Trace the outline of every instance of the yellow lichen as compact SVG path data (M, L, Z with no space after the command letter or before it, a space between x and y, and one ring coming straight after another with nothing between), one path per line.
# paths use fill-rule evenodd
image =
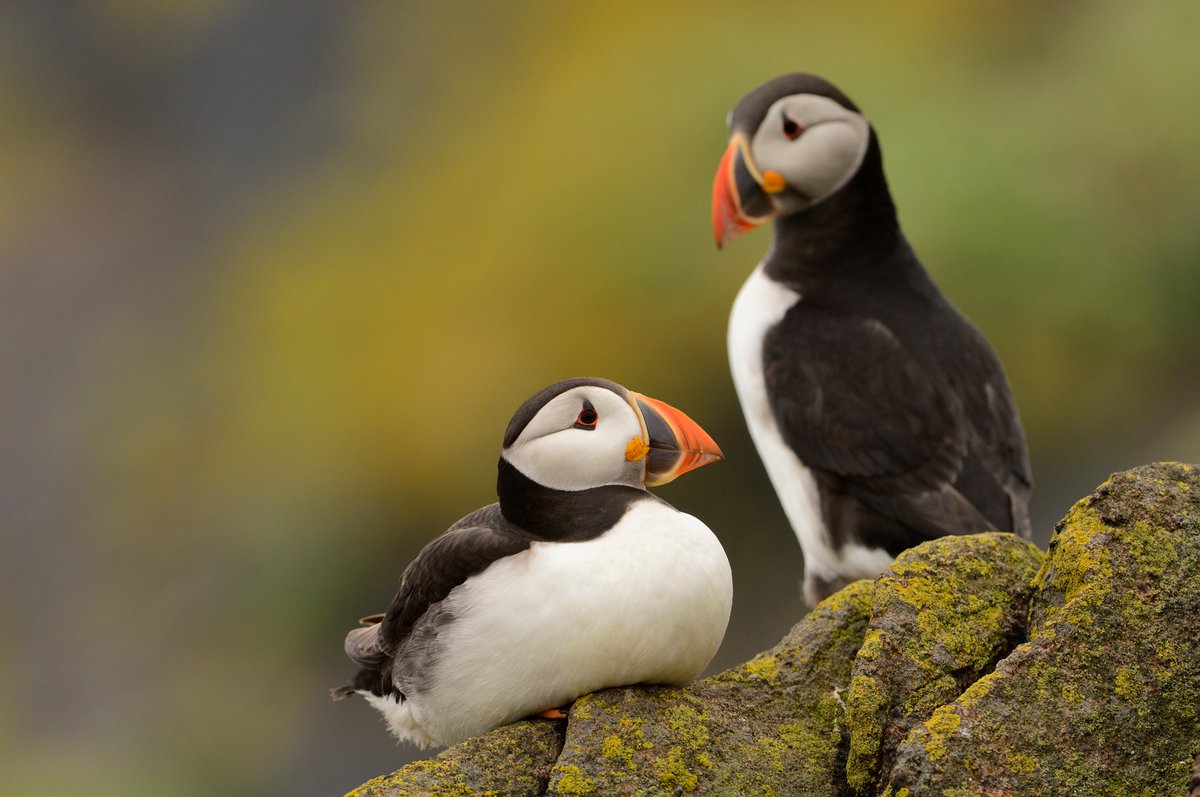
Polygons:
M858 654L857 659L862 660L875 660L879 658L882 652L882 633L879 629L871 628L866 631L863 641Z
M774 656L761 654L750 661L743 665L742 669L749 675L772 683L778 677L779 673L778 664Z
M595 782L585 776L578 766L570 765L556 765L552 772L552 781L557 778L554 787L558 793L568 795L580 795L594 793L597 788Z
M596 699L594 694L590 694L577 699L572 706L570 712L572 720L589 720L593 718L592 710L592 706Z
M789 750L799 753L802 760L815 767L831 766L836 758L837 746L840 740L840 734L833 722L833 714L820 708L814 718L815 726L800 722L786 723L780 726L778 730L779 737Z
M971 708L988 695L998 682L1005 677L1002 673L992 672L976 681L959 697L958 702L964 707Z
M946 755L945 744L946 739L957 731L961 722L961 717L953 705L946 705L938 708L923 727L930 733L924 741L925 748L931 762L936 762Z
M1039 626L1031 629L1031 640L1042 636L1042 629L1051 627L1058 622L1066 622L1075 628L1088 629L1092 627L1095 609L1102 605L1109 595L1114 571L1113 553L1108 544L1118 532L1105 524L1093 508L1086 501L1076 504L1060 524L1051 543L1057 550L1046 561L1034 580L1034 589L1043 592L1056 592L1062 596L1061 603L1047 605Z
M1065 683L1062 687L1060 692L1062 699L1070 703L1076 704L1081 703L1085 700L1085 697L1075 684L1071 683Z
M1009 752L1006 757L1009 769L1014 772L1027 775L1032 774L1037 770L1037 758L1031 755L1018 752Z
M1140 570L1151 575L1160 576L1178 561L1178 552L1169 537L1163 534L1159 530L1144 523L1135 523L1131 529L1123 530L1122 540L1137 563Z
M707 713L703 705L697 702L695 705L687 703L679 703L670 707L667 712L667 720L673 732L674 738L685 744L694 755L700 752L709 745L709 733L706 723Z
M602 741L601 748L601 755L607 759L619 759L630 769L636 769L636 765L633 761L633 752L629 746L617 735L609 735Z
M644 727L647 721L643 718L632 718L628 716L622 716L619 720L617 726L619 731L623 732L629 739L633 748L647 750L653 748L653 743L648 740L644 733Z
M1151 661L1152 672L1156 681L1161 685L1167 681L1175 672L1178 656L1178 647L1171 639L1161 639L1156 646L1156 657Z
M1114 680L1114 687L1116 694L1127 700L1132 702L1138 700L1141 695L1141 691L1137 684L1137 680L1131 668L1127 666L1119 666L1116 672Z
M850 743L846 771L848 783L853 791L865 791L875 780L889 703L886 694L878 681L873 677L857 675L852 678L848 694L846 719L850 730Z
M682 746L671 747L665 759L661 758L655 760L654 765L660 781L667 787L679 786L686 792L695 791L698 783L698 777L686 767Z
M873 583L873 579L863 579L852 583L820 602L812 613L838 613L850 609L859 609L863 608L862 602L864 597L869 598Z

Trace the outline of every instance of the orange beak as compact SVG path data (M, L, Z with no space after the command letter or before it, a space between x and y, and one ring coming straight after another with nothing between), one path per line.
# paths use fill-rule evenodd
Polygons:
M718 248L741 233L770 221L778 214L778 207L768 190L764 189L764 179L750 155L748 138L742 133L734 133L720 163L713 184L712 221L714 234ZM779 191L779 186L772 186L775 192Z
M631 402L642 420L649 447L646 463L645 486L656 486L668 483L684 473L722 459L723 455L716 443L702 428L681 411L661 401L630 391Z

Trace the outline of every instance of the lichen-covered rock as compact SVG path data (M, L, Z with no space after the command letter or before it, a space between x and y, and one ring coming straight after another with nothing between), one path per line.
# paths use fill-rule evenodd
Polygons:
M572 710L563 751L552 773L549 795L672 795L676 794L753 795L837 795L842 765L839 724L843 713L841 693L849 682L850 666L866 630L872 585L865 581L855 583L824 602L799 622L778 646L745 664L684 689L632 688L609 690L581 698Z
M428 760L417 761L391 774L374 779L350 793L346 797L471 797L476 794L494 797L531 797L544 794L552 768L561 748L561 721L534 720L515 723L461 743Z
M1081 502L1058 524L1045 562L1034 583L1029 639L952 702L939 708L899 746L888 792L896 797L928 795L1160 795L1185 794L1193 753L1200 740L1200 468L1167 463L1118 474Z
M1033 580L1045 556L1035 546L1011 534L992 533L934 540L903 553L876 581L873 593L870 624L854 664L846 705L849 746L846 774L849 787L859 794L875 794L880 780L890 771L893 751L913 727L929 719L935 709L955 699L1023 639Z

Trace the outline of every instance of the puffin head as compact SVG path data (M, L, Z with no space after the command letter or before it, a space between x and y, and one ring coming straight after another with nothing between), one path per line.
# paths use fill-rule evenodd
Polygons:
M728 117L730 139L714 180L712 222L718 248L739 234L775 218L799 213L823 201L846 186L861 167L874 138L869 122L847 96L822 78L810 74L796 73L778 77L752 90L738 101Z
M626 485L640 488L664 484L686 472L724 458L718 446L703 429L682 412L661 401L633 392L612 381L595 378L577 378L554 383L529 399L516 411L505 434L501 457L532 481L556 490L577 491L607 485Z

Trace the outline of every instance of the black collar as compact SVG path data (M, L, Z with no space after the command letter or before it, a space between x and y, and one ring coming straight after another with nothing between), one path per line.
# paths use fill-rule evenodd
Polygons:
M633 504L642 500L657 500L644 490L624 485L608 485L577 491L567 491L550 488L533 481L501 456L498 468L497 492L501 511L505 519L532 535L547 540L571 542L593 539L614 526Z

